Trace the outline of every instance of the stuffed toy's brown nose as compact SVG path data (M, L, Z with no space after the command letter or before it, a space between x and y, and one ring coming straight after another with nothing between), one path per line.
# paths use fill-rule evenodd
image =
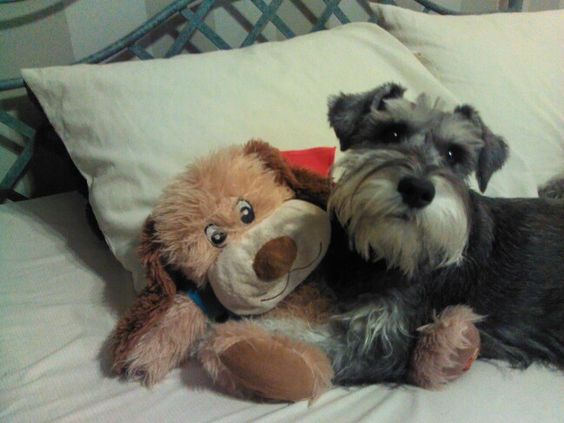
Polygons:
M265 243L259 250L255 256L253 268L258 278L263 281L272 281L288 273L291 269L297 255L297 247L295 242L291 237L285 236L273 239Z

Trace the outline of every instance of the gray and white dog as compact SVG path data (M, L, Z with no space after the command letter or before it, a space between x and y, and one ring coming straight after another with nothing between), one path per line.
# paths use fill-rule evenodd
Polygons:
M482 339L481 357L505 360L517 367L528 367L533 361L564 369L564 202L558 200L489 198L469 189L467 182L472 173L476 175L480 190L484 191L492 174L504 164L509 150L502 138L492 133L472 107L465 104L448 113L422 94L414 103L404 98L404 87L391 83L362 94L342 94L330 99L329 120L339 139L344 156L336 165L336 184L328 205L336 218L333 246L350 245L350 249L330 248L327 259L329 284L339 297L350 300L350 311L336 318L329 329L331 341L323 346L333 359L337 382L344 384L368 382L405 382L419 327L433 321L434 314L452 305L470 306Z

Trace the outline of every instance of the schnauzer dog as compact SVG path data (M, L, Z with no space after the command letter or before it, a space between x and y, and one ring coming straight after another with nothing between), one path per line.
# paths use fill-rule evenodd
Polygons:
M564 202L558 200L489 198L471 190L466 182L474 171L480 190L484 191L492 174L504 164L509 150L502 138L492 133L472 107L465 104L448 113L421 94L414 103L404 98L404 87L390 83L365 93L352 95L342 94L330 100L329 120L339 139L344 156L335 167L336 184L328 204L336 219L334 245L351 245L349 250L329 249L328 282L341 298L351 298L351 310L338 316L327 330L331 331L330 344L325 346L335 364L337 381L343 384L367 382L407 382L410 358L415 352L415 339L431 326L436 313L450 306L468 306L468 319L476 323L481 335L481 358L504 360L523 369L534 361L564 369Z

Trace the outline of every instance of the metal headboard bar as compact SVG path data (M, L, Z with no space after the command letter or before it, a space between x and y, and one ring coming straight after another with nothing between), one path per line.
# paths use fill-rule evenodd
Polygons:
M256 23L254 27L248 34L240 47L246 47L251 45L256 42L257 38L263 31L266 26L271 20L275 14L282 3L282 0L273 0L270 4L262 14L262 15Z
M269 5L263 0L249 0L261 13L259 18L248 31L247 35L240 46L232 46L204 21L212 9L234 0L174 0L174 1L130 33L103 49L80 60L75 63L98 63L106 61L123 52L128 52L142 60L149 60L155 58L139 43L147 34L175 16L181 16L187 22L165 54L166 58L182 53L197 30L217 48L222 50L248 46L258 42L264 29L270 22L286 38L292 38L296 35L277 13L284 0L270 0ZM0 110L0 122L18 134L23 138L24 147L0 183L0 204L7 198L18 199L24 198L13 189L24 174L30 162L35 146L35 130L5 111ZM342 0L323 0L325 7L313 24L311 32L318 31L325 28L329 20L333 15L342 25L351 21L339 6ZM414 0L429 11L441 14L460 14L428 0ZM0 91L5 91L24 88L23 78L0 79ZM508 0L507 11L519 11L522 7L522 0ZM26 0L0 0L0 4L14 3ZM395 0L381 0L380 3L395 4ZM357 0L365 6L370 0Z
M26 124L17 119L8 113L0 109L0 122L4 123L9 128L19 134L26 139L25 146L16 159L0 183L0 200L3 201L7 198L14 200L19 200L26 198L18 193L13 188L25 172L31 160L35 146L35 130Z
M219 49L230 49L235 47L230 45L216 32L206 24L204 20L213 7L221 4L223 0L176 0L146 22L119 40L105 48L80 60L75 63L99 63L111 58L124 51L128 51L143 61L154 58L145 48L138 43L145 36L175 15L179 15L186 19L187 23L164 56L168 58L181 53L195 32L199 31ZM0 110L0 122L8 127L23 137L24 147L0 183L0 204L7 198L14 199L23 198L13 189L24 174L31 160L33 151L35 147L35 131L27 125L6 112ZM255 44L268 23L272 22L284 37L291 38L296 35L276 13L282 4L282 0L272 0L268 6L263 0L250 0L262 12L259 20L255 23L240 47L244 47ZM335 15L340 22L345 23L350 21L338 6L341 0L324 0L326 7L313 27L312 31L323 29L331 16ZM0 81L0 91L4 91L23 88L25 83L22 78L14 78ZM24 0L0 0L0 4Z
M312 31L318 31L324 28L326 24L330 17L334 14L337 18L343 24L351 22L344 14L340 8L339 10L338 4L341 0L324 0L326 7L325 11L322 13Z
M78 63L99 63L127 49L140 59L148 59L153 58L144 48L135 43L146 35L152 30L166 21L172 16L190 5L194 6L202 2L198 0L176 0L141 26L109 46L77 62ZM11 129L23 138L24 147L21 151L0 182L0 204L7 199L18 200L26 198L14 190L15 186L25 173L31 161L35 147L35 130L20 120L0 109L0 123ZM23 78L12 78L0 81L0 91L5 91L24 88ZM23 0L0 0L0 4Z
M231 49L231 46L221 37L214 31L204 22L203 20L198 28L201 33L215 45L218 49L222 50ZM188 9L184 9L179 13L188 21L194 18L194 14Z
M168 58L179 54L185 46L193 34L201 24L203 20L216 2L213 0L204 0L202 3L189 21L185 28L180 33L171 47L164 56Z
M116 42L101 50L78 61L77 63L99 63L116 55L128 47L134 46L132 50L143 51L142 55L152 57L144 48L135 43L140 40L146 35L154 29L182 10L187 7L194 7L203 2L200 0L176 0L166 7L160 12L140 26Z

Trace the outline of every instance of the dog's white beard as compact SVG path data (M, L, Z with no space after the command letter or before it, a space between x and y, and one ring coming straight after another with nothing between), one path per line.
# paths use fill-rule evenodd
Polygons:
M374 260L385 259L389 267L398 267L409 277L413 277L421 266L433 269L459 263L462 259L468 236L468 222L463 202L448 182L440 176L430 178L435 186L436 194L431 204L418 211L407 220L399 218L408 211L397 189L399 176L391 177L391 172L385 171L386 176L371 175L366 177L368 172L351 175L349 179L335 189L330 200L329 207L334 210L339 221L346 228L353 248L366 260Z

